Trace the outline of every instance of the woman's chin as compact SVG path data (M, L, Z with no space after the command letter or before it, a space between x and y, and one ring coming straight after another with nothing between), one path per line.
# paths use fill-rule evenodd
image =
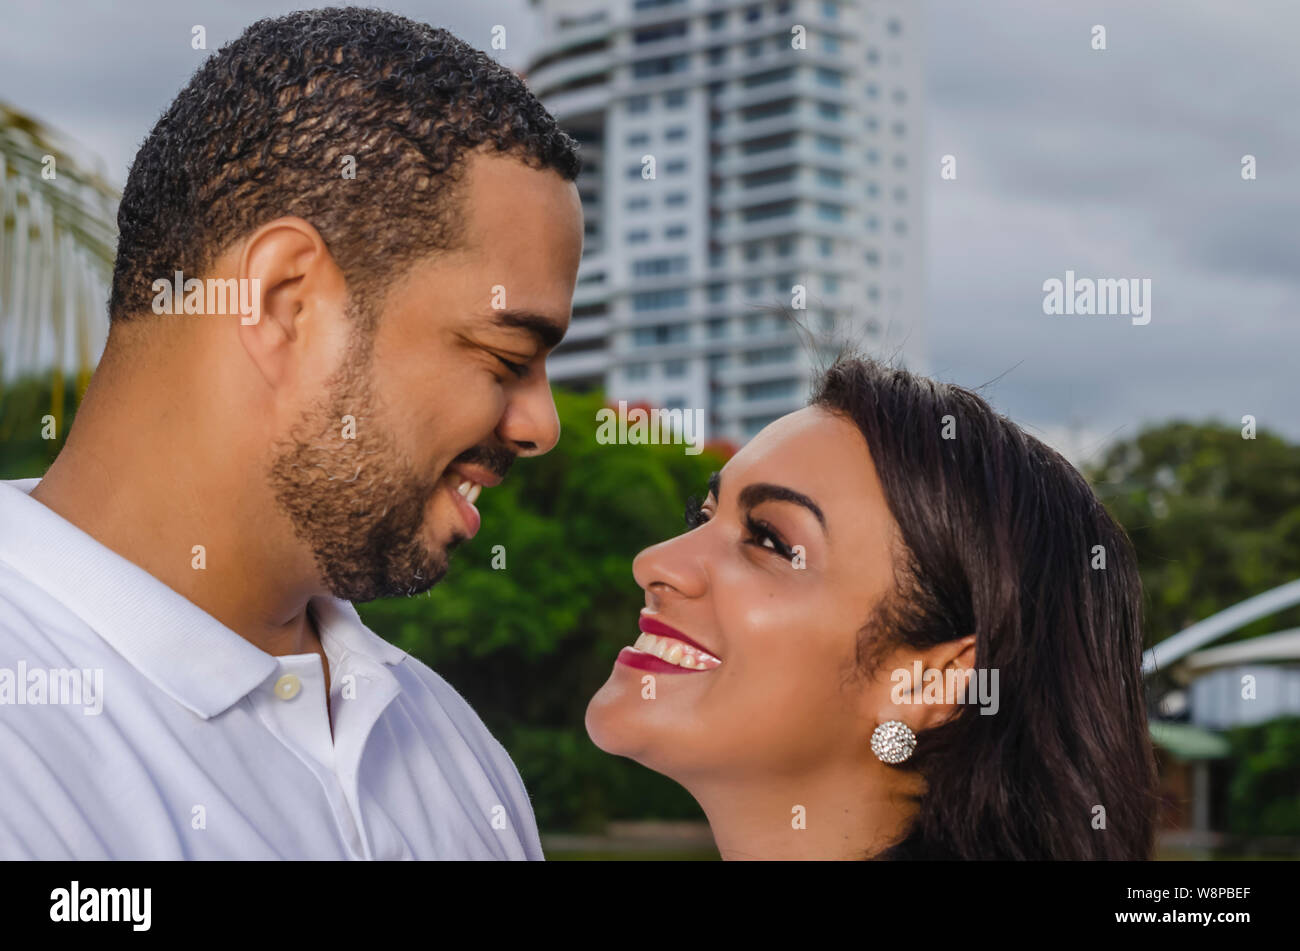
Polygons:
M598 748L607 753L629 758L648 766L643 757L647 750L647 725L641 715L640 704L644 702L636 695L628 696L626 691L616 682L617 676L613 677L592 696L587 708L584 722L589 737Z

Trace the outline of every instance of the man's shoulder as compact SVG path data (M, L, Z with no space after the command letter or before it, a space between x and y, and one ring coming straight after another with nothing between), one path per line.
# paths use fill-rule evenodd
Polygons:
M483 737L496 743L489 729L464 696L445 678L422 661L407 653L405 658L393 668L403 692L408 698L434 704L462 734Z
M0 658L11 654L30 658L47 652L62 653L59 647L68 645L68 635L80 629L85 631L85 625L55 597L27 577L16 567L0 558Z

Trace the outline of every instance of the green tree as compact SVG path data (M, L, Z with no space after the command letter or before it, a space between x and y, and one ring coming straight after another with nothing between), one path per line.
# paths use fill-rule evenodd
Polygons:
M1210 423L1172 422L1144 430L1132 439L1115 444L1087 474L1110 511L1127 530L1136 550L1146 598L1147 643L1153 644L1202 619L1244 599L1300 577L1300 447L1261 429L1255 439L1244 439L1239 428ZM1225 642L1300 624L1300 610L1293 609L1244 627Z

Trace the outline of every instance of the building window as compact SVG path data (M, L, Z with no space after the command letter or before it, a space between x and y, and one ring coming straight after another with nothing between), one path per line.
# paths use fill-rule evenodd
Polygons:
M649 346L685 342L688 338L688 329L685 324L677 325L660 325L651 327L635 328L634 333L634 343L639 346Z
M843 183L843 174L837 171L820 168L817 171L817 180L820 185L836 188L842 187Z
M826 203L818 203L817 208L817 217L822 220L833 221L843 221L843 208L837 205Z
M842 74L834 70L829 69L822 67L816 68L816 80L818 84L834 88L842 87L843 83L843 78Z
M709 339L721 339L727 336L727 327L728 321L724 318L715 318L709 320L707 324L707 331Z
M633 35L634 44L640 45L658 42L665 39L685 37L688 31L688 22L683 20L659 26L635 31Z
M793 75L793 68L788 67L779 69L770 70L747 77L742 81L742 88L752 88L790 79Z
M723 301L726 297L727 287L725 283L715 283L709 285L707 291L708 301L714 303Z
M838 154L842 152L842 140L834 137L822 135L817 135L815 140L816 146L819 151L825 152L833 154Z
M792 361L794 354L794 347L776 347L757 350L747 351L742 354L742 363L746 366L758 366Z
M687 292L683 289L673 289L671 290L640 293L632 295L632 309L636 312L684 307L687 300Z
M649 232L643 229L636 230L627 232L626 237L627 244L635 244L644 243L649 240Z
M665 171L669 174L679 174L685 171L686 167L686 160L679 158L668 161L665 165Z
M741 387L742 398L747 401L794 396L798 394L799 383L798 379L785 379L758 382L746 384Z
M842 110L840 106L833 103L817 102L819 117L831 120L840 120L842 116Z
M821 257L831 257L833 253L833 240L823 237L818 239L819 250Z
M647 133L639 132L627 136L626 143L628 147L637 148L648 144L650 137ZM587 169L584 166L584 171Z
M687 70L689 65L689 59L685 54L666 57L659 57L652 59L637 61L632 64L632 73L635 78L647 78L667 75Z
M673 90L664 94L664 103L667 108L678 108L684 106L686 101L686 94L684 90Z
M672 207L683 205L687 202L687 194L683 192L674 192L665 196L664 202L665 206Z
M824 51L831 53L837 53L840 49L840 43L836 36L829 34L822 34L822 44Z
M649 201L648 197L642 196L628 199L626 203L627 210L632 211L643 210L649 207Z
M838 292L839 286L839 279L834 275L827 274L823 276L822 282L823 290L828 293L834 293Z
M675 359L664 362L663 369L665 378L680 378L685 376L687 371L687 365L685 359Z
M742 213L742 221L751 222L781 217L787 217L795 213L795 203L790 201L767 204L745 209Z
M724 11L711 14L708 19L708 26L710 30L717 30L722 29L726 26L727 15Z
M687 228L683 225L673 225L665 228L664 235L666 239L676 239L683 238L686 234Z
M674 256L637 260L633 262L633 276L642 277L660 276L685 272L688 267L688 258L684 256Z
M649 111L649 97L644 95L629 97L627 101L627 112L630 114L637 114Z
M623 371L624 378L629 381L639 381L647 379L649 375L649 364L644 362L638 362L636 363L630 363L624 366Z

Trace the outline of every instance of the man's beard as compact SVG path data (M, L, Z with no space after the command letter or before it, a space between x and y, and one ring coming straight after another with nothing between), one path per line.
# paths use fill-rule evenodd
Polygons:
M421 539L425 508L436 489L440 472L421 476L400 449L393 434L383 427L371 379L373 326L358 322L359 315L350 313L355 333L325 398L305 414L286 440L277 445L267 478L276 500L293 524L296 535L311 548L324 585L335 597L362 602L381 597L417 595L431 588L446 574L448 551L466 539L456 533L445 548L434 548ZM346 416L354 417L355 438L345 438Z

